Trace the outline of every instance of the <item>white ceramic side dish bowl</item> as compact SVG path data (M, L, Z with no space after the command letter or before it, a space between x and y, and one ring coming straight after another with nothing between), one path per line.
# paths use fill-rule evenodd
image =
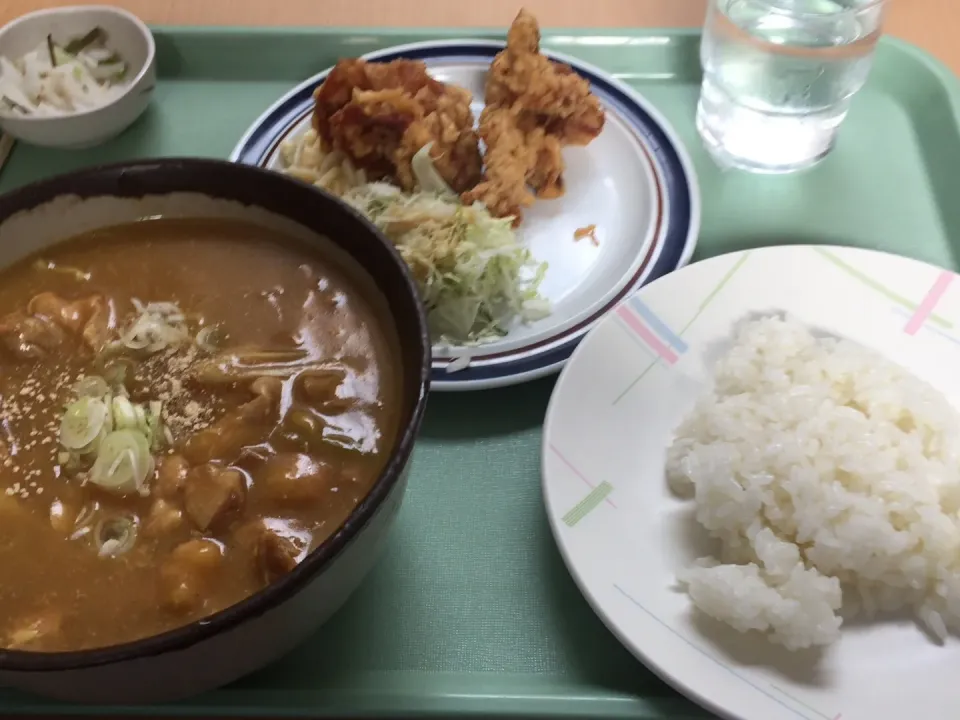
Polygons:
M54 117L15 117L0 113L0 129L19 140L38 146L66 148L81 148L95 146L118 135L140 117L149 104L155 84L155 44L152 34L142 21L127 11L109 6L71 6L37 11L20 17L0 29L0 54L12 60L32 50L49 35L59 43L85 34L98 25L106 32L109 47L119 53L128 64L131 80L122 94L102 107Z

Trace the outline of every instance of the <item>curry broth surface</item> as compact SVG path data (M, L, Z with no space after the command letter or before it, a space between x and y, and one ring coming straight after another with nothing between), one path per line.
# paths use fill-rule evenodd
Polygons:
M148 495L113 495L64 471L58 437L61 416L77 378L99 372L97 356L74 336L39 358L25 360L0 347L0 646L39 651L72 650L106 646L152 635L209 615L256 592L302 558L338 528L372 486L397 435L400 409L399 356L393 328L361 295L360 286L341 269L289 239L253 225L223 220L150 220L82 235L19 263L0 274L0 314L23 312L33 296L50 292L68 302L99 294L108 300L116 333L134 313L133 301L176 302L192 322L217 326L223 353L235 348L300 349L310 362L334 360L347 368L331 399L304 401L297 374L285 378L270 417L242 425L243 449L217 455L191 437L213 427L251 401L250 379L212 385L194 382L191 373L206 357L197 348L135 359L128 380L131 400L163 400L174 445L161 450ZM205 481L226 468L243 479L242 507L223 511L212 527L200 529L187 509L188 483ZM98 556L97 524L118 514L137 520L137 540L130 550L118 555ZM290 424L298 412L312 423L312 436Z

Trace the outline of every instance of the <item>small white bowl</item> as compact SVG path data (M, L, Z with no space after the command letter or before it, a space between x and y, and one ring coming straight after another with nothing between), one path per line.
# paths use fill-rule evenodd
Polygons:
M145 110L150 101L155 84L155 41L147 26L133 14L119 8L107 6L73 6L36 11L20 17L0 28L0 54L12 60L32 50L50 34L55 41L62 43L83 35L98 25L107 33L107 45L119 54L128 64L133 78L122 94L101 107L55 117L29 117L11 116L0 111L0 128L13 137L33 145L64 148L84 148L100 144L114 137L131 125Z

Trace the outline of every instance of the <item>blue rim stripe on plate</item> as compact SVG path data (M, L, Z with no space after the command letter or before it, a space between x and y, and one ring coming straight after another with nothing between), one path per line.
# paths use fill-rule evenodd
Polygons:
M699 205L695 196L693 170L660 122L634 96L634 91L616 80L602 76L575 60L546 53L569 64L591 83L594 93L627 124L637 131L655 165L655 171L663 185L665 214L660 251L652 267L642 274L642 282L628 286L599 313L603 315L639 287L675 270L688 260L696 239L692 232L699 220ZM263 165L292 125L299 121L311 109L313 89L326 77L324 72L278 101L243 138L230 157L235 161L253 165ZM443 366L433 368L433 381L447 386L483 383L510 376L546 374L562 365L570 356L585 334L577 331L569 340L544 352L524 357L468 367L453 373L446 373ZM366 57L385 62L399 58L463 63L478 62L489 64L503 45L486 42L442 42L434 44L422 44L372 53ZM594 316L584 324L591 327L599 318Z

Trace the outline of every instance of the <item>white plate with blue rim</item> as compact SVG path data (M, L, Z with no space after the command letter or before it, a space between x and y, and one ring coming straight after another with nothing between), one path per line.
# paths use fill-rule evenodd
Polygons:
M603 133L586 147L564 149L566 194L557 200L538 200L526 212L518 233L535 258L549 266L539 292L551 305L551 315L535 322L513 325L502 339L463 349L434 347L432 386L433 390L472 390L511 385L545 376L560 369L588 330L608 311L639 287L686 264L694 250L700 225L700 198L693 165L672 128L653 107L632 88L597 69L572 58L547 52L547 56L568 64L589 82L604 106L607 118ZM324 81L329 69L301 83L264 112L242 137L229 158L234 161L280 171L279 146L309 129L314 89ZM444 41L411 44L390 48L363 56L369 60L386 62L401 58L423 60L434 78L462 86L474 94L474 117L479 117L488 67L504 44L490 41ZM594 241L576 235L594 225ZM470 363L450 365L465 353Z
M551 529L568 569L596 613L625 646L660 677L715 714L731 720L950 720L958 717L956 688L960 657L960 638L955 633L941 645L931 640L909 613L842 624L838 640L820 650L788 651L757 632L740 633L695 611L687 595L677 590L677 572L717 549L695 521L691 503L673 496L665 478L666 455L676 429L712 381L711 362L742 320L768 314L786 314L821 333L846 338L878 353L929 384L957 409L960 403L960 276L911 259L862 249L819 246L783 246L734 253L699 262L648 285L608 314L581 343L559 377L547 412L541 458L544 499Z

